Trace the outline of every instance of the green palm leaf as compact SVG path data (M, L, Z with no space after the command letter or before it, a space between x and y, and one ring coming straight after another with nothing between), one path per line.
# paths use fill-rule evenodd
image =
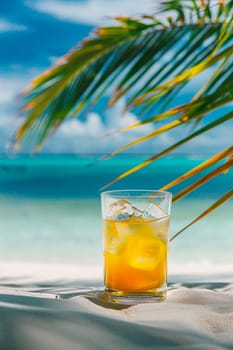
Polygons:
M15 145L21 145L25 142L32 140L37 151L50 134L54 132L65 119L72 117L78 117L105 95L110 95L109 104L112 105L123 96L127 97L126 109L135 109L140 121L132 125L117 131L126 131L149 123L153 125L154 131L121 147L105 157L112 156L130 147L184 125L192 125L189 134L155 155L122 174L108 184L104 188L142 168L206 132L232 120L233 116L232 104L233 100L233 0L211 2L191 0L165 0L160 2L158 13L136 19L129 17L117 17L117 25L101 27L92 35L60 60L56 65L34 80L24 94L22 111L27 117L15 135ZM231 145L227 150L213 156L205 162L163 188L170 188L178 184L225 159L225 163L220 165L199 180L181 190L174 199L182 197L206 181L232 166L232 161L225 158L232 155ZM177 105L176 96L182 93L189 84L198 79L202 80L202 74L209 71L209 76L196 90L192 97L181 105ZM214 204L211 211L230 198L228 194ZM158 16L162 13L162 19Z
M227 171L232 167L233 163L233 157L227 161L222 165L221 165L200 179L188 186L184 189L175 195L173 199L174 202L185 196L190 193L196 189L200 186L204 184L208 181L209 181L215 177Z
M229 52L228 46L225 52L218 55L211 60L213 53L219 45L219 41L225 32L225 24L218 21L206 23L185 23L181 25L177 21L176 26L157 22L153 16L152 19L133 20L129 18L118 18L120 25L112 27L103 27L98 29L95 35L84 41L78 48L67 55L54 67L32 82L32 86L26 93L23 109L27 111L27 120L16 135L16 142L22 139L29 128L37 128L37 119L50 119L49 123L43 121L44 131L37 140L37 147L41 144L52 129L57 128L65 118L83 110L87 105L96 101L111 87L116 87L109 104L112 104L124 94L129 93L129 106L131 99L135 101L144 100L145 96L160 87L164 87L156 97L164 99L174 91L176 86L191 73L185 75L184 71L196 71L201 71L214 63ZM170 53L177 59L158 65L162 58ZM194 6L193 13L197 14ZM147 101L150 106L152 101Z
M218 208L220 206L233 197L233 190L231 190L228 192L211 205L209 208L204 211L197 217L187 225L178 232L173 236L171 237L170 242L172 241L182 233L188 228L192 226L195 223Z
M195 167L178 178L172 181L161 188L161 190L165 191L194 176L197 174L199 174L204 170L216 164L223 159L230 156L232 157L233 155L233 146L217 154Z
M180 140L166 149L156 154L145 161L125 172L114 179L103 187L101 188L102 190L109 186L130 175L136 171L140 170L146 166L147 166L156 160L164 156L173 151L180 146L186 143L194 138L199 136L204 133L205 133L213 128L214 128L223 123L229 121L233 119L233 111L228 113L222 117L212 122L192 133L186 137Z

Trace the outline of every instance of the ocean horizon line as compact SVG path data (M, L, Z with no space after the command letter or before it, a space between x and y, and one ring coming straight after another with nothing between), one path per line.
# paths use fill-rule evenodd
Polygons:
M37 154L33 155L28 154L12 155L6 155L0 154L0 166L9 165L20 165L25 162L27 165L40 163L42 166L43 162L47 164L48 160L50 166L51 166L61 161L65 165L74 165L79 162L87 161L87 166L92 166L98 163L106 164L121 161L129 161L133 163L138 160L143 161L154 155L146 153L128 154L119 154L105 158L107 154L97 153L87 153L83 154L63 153L57 154L49 153L45 153L41 154ZM155 161L153 163L159 164L163 163L167 163L170 161L185 161L196 162L200 163L208 159L209 156L202 154L197 154L193 155L187 154L172 154L159 158Z
M108 156L108 154L111 159L117 158L132 157L142 157L153 156L154 152L148 153L150 152L134 153L122 153L111 156L110 155L111 153L104 152L102 153L93 153L95 152L87 153L79 153L67 152L61 153L44 152L40 153L15 153L17 154L0 153L0 160L4 159L27 158L44 158L49 157L53 158L66 157L80 158L87 157L101 157ZM161 159L180 158L195 159L202 158L206 158L212 155L209 153L197 153L193 154L189 153L173 153L175 154L170 154L163 157L161 157Z

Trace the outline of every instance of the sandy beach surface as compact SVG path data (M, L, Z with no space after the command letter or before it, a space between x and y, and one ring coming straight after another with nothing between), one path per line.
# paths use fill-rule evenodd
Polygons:
M78 349L82 350L133 349L207 349L212 350L233 349L233 281L229 279L224 282L224 278L215 277L220 281L214 282L214 276L210 277L212 281L206 282L204 277L198 282L180 282L184 277L172 277L173 281L169 285L168 295L166 301L159 303L142 304L129 307L108 304L103 298L103 288L101 279L94 280L88 277L84 280L57 277L51 272L45 279L35 274L30 278L22 273L16 277L3 275L0 281L0 349L29 350L69 350Z

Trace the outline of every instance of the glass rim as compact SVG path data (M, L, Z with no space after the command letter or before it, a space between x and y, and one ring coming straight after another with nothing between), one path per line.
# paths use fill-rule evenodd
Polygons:
M148 189L122 189L120 190L114 190L104 191L99 194L104 197L109 197L122 198L122 197L127 195L128 197L135 198L147 198L153 195L156 195L156 197L172 197L172 193L167 191ZM128 195L127 193L128 191Z

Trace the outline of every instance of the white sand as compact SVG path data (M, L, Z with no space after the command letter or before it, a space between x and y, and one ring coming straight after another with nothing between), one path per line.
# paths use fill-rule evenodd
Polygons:
M76 288L81 282L62 282L50 283L46 282L21 283L5 278L0 287L0 350L29 350L77 350L138 349L188 349L207 349L212 350L233 349L233 284L222 283L194 284L188 286L172 285L165 302L157 304L144 304L122 309L115 309L101 299L101 292L96 284L92 289L82 281L84 288Z

